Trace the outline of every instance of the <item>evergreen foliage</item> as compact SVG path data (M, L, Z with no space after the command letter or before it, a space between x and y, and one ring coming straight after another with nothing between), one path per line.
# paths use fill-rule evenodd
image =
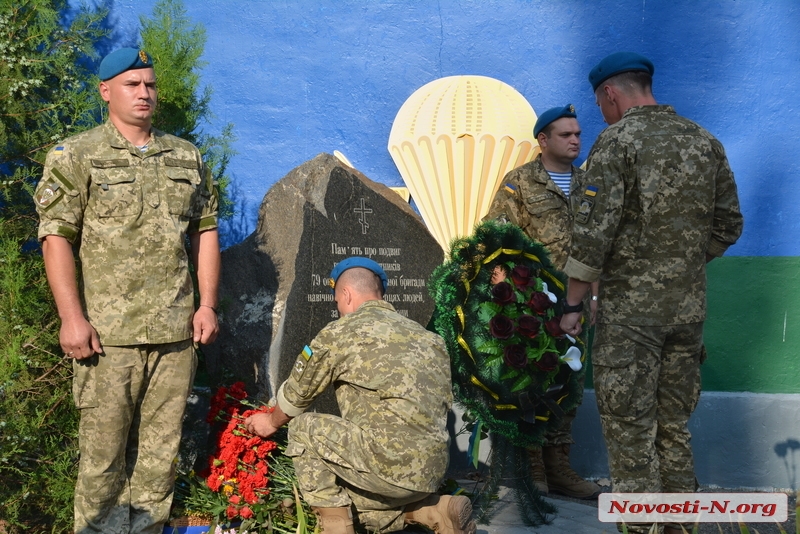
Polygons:
M497 265L526 265L542 280L549 282L548 286L559 300L540 319L559 319L565 288L565 275L554 268L543 245L528 238L521 229L513 225L486 221L476 226L473 235L454 240L449 254L450 260L439 266L431 275L430 292L436 303L432 321L435 329L445 340L450 355L454 398L468 411L484 423L492 435L501 435L518 447L540 447L548 430L558 427L562 415L579 404L582 397L582 383L585 367L574 373L565 363L559 363L555 371L543 371L532 364L533 356L529 354L525 372L529 379L520 388L518 376L511 373L502 356L485 350L491 337L487 328L485 304L493 301L491 277ZM562 335L557 339L541 326L541 332L530 345L536 345L545 340L562 356L572 344ZM585 338L574 341L585 352Z
M543 281L559 300L544 311L527 313L539 313L541 318L559 321L566 280L565 275L554 268L543 245L528 238L520 228L513 225L487 221L476 225L472 235L453 240L448 261L435 269L431 276L429 290L436 303L432 323L435 329L444 339L450 356L454 398L465 410L465 420L472 420L473 436L469 453L474 451L482 428L488 429L492 439L488 482L474 495L473 510L478 521L489 522L494 512L495 496L501 483L512 488L523 520L529 527L551 522L556 510L538 492L530 479L531 464L526 448L541 448L547 431L559 427L563 413L577 406L581 401L584 367L575 373L563 362L553 370L544 370L533 363L541 355L536 346L554 346L560 356L575 342L584 352L585 340L567 341L566 336L551 334L540 324L538 334L527 342L524 381L520 381L520 371L505 360L489 325L491 317L501 308L493 288L504 284L491 281L495 267L504 266L512 279L515 275L514 266L526 266L537 280L536 287ZM533 284L531 280L520 280L521 284ZM513 336L505 336L503 340L514 340Z
M60 322L48 287L36 237L37 219L31 194L41 176L46 152L59 140L96 126L104 120L104 107L97 91L95 44L109 32L103 27L106 11L84 7L74 12L66 0L0 0L0 532L70 532L72 524L72 503L78 456L77 433L78 415L71 398L71 364L62 356L58 340ZM156 60L159 91L159 111L155 127L190 140L198 146L221 189L220 216L232 216L232 204L224 193L229 180L224 172L232 154L232 125L228 125L218 137L204 133L199 125L209 118L210 88L199 92L199 71L205 38L202 27L190 25L180 1L164 0L156 5L152 18L142 18L142 41Z
M106 12L82 9L68 27L62 27L60 15L67 7L67 0L0 0L0 111L0 203L3 207L5 224L19 226L13 234L29 237L35 220L31 194L40 176L46 151L58 140L97 125L99 99L92 77L86 66L95 55L93 44L106 33L100 26ZM22 217L9 217L9 212Z
M0 526L13 533L20 526L31 532L68 531L72 521L72 498L77 456L77 414L71 399L71 365L62 357L58 341L59 323L46 281L42 260L36 242L37 221L31 195L41 175L46 151L60 139L97 125L99 102L93 76L86 67L95 56L93 45L106 33L101 26L105 12L82 9L67 28L62 25L61 14L68 8L66 0L1 0L0 9L0 196L0 406Z

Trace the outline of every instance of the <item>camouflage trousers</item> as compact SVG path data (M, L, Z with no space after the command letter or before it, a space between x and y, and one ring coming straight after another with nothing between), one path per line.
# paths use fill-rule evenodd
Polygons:
M197 364L197 360L191 340L167 344L118 347L104 346L104 354L74 362L73 396L81 415L79 430L80 462L75 494L75 533L80 534L98 533L109 534L160 534L169 514L174 483L175 465L181 434L181 424Z
M357 520L371 532L390 532L402 530L404 526L404 506L423 499L430 493L401 488L386 481L377 474L366 470L367 461L364 456L369 453L358 444L363 444L362 429L339 417L328 414L304 413L290 421L286 455L292 457L300 489L305 500L313 507L342 507L355 505ZM348 436L355 437L349 441Z
M607 324L598 324L592 355L594 383L603 432L608 451L613 492L694 492L696 487L690 438L687 423L699 400L701 386L700 375L703 323L664 326L638 326Z

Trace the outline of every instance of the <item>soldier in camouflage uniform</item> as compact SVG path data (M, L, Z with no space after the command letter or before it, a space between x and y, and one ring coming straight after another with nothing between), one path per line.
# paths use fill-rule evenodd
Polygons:
M382 300L388 279L380 266L368 258L352 257L338 263L331 274L340 319L324 327L298 357L290 377L279 388L274 412L250 416L245 422L249 430L267 438L290 419L287 453L293 460L303 498L311 505L320 519L325 534L353 533L352 504L361 523L373 532L400 531L406 523L419 523L436 529L439 534L475 533L469 498L435 495L447 468L449 439L445 423L452 400L449 359L442 338L396 312L392 305ZM328 386L333 384L342 416L303 412Z
M566 304L576 312L563 315L562 328L573 335L579 331L580 299L591 281L599 279L603 305L599 311L593 356L594 381L615 492L695 492L696 484L687 422L699 399L703 324L706 314L706 262L721 255L738 239L743 227L735 182L721 143L693 121L678 116L672 107L657 104L651 92L653 64L638 54L623 52L606 57L589 74L598 104L609 127L597 138L588 158L586 179L575 216L571 253L564 270L570 277ZM681 532L676 525L667 525L665 533Z
M573 105L549 109L540 115L533 129L542 151L534 160L511 171L505 176L503 185L497 193L484 220L497 220L517 225L532 239L546 246L556 269L563 270L568 256L572 224L572 213L577 207L577 196L569 196L570 191L581 190L584 172L571 164L580 154L580 128ZM595 499L602 489L593 482L585 480L572 469L569 459L570 446L574 442L571 435L572 424L578 408L566 413L563 422L558 429L548 432L544 448L529 448L532 478L537 490L545 494L551 491L582 499ZM559 177L571 176L567 192L554 182L552 175ZM594 311L597 305L597 288L595 284L591 302Z
M35 193L46 272L61 317L60 343L66 357L73 358L75 403L81 414L79 433L80 461L75 494L75 533L160 533L169 514L183 414L197 364L193 343L210 343L217 335L216 305L220 258L216 224L217 198L196 147L150 127L156 100L155 75L149 54L135 49L120 49L108 55L100 65L100 91L110 110L108 123L63 141L48 153L43 176ZM198 279L200 307L194 310L194 291L186 246L187 234ZM81 265L76 271L74 252Z

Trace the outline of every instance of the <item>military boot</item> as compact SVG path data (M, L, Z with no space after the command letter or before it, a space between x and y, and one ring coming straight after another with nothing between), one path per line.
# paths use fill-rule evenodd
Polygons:
M528 448L527 451L528 457L530 464L530 472L533 483L538 492L546 496L549 490L542 454L542 448Z
M581 499L596 499L601 492L601 488L593 482L582 479L571 467L569 459L570 444L565 444L543 447L543 457L548 486L551 491L571 497Z
M320 507L311 507L317 517L321 534L355 534L355 530L353 524L353 517L351 508L349 507L324 508Z
M438 534L474 534L476 530L476 523L471 519L472 509L470 500L464 496L453 496L432 494L422 500L407 506L405 510L405 524L418 524L428 528Z

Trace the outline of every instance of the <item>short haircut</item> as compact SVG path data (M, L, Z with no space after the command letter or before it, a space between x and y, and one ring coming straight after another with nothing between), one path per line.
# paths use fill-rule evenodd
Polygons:
M345 270L339 277L335 285L340 285L349 287L356 292L363 295L376 296L383 297L383 287L380 279L375 273L368 269L360 267L355 267Z
M601 85L606 84L615 86L627 95L632 96L638 94L648 95L652 93L652 77L648 72L642 71L631 71L618 74L605 81Z
M551 136L552 130L553 130L555 121L553 121L542 129L539 134L544 134L548 140Z

